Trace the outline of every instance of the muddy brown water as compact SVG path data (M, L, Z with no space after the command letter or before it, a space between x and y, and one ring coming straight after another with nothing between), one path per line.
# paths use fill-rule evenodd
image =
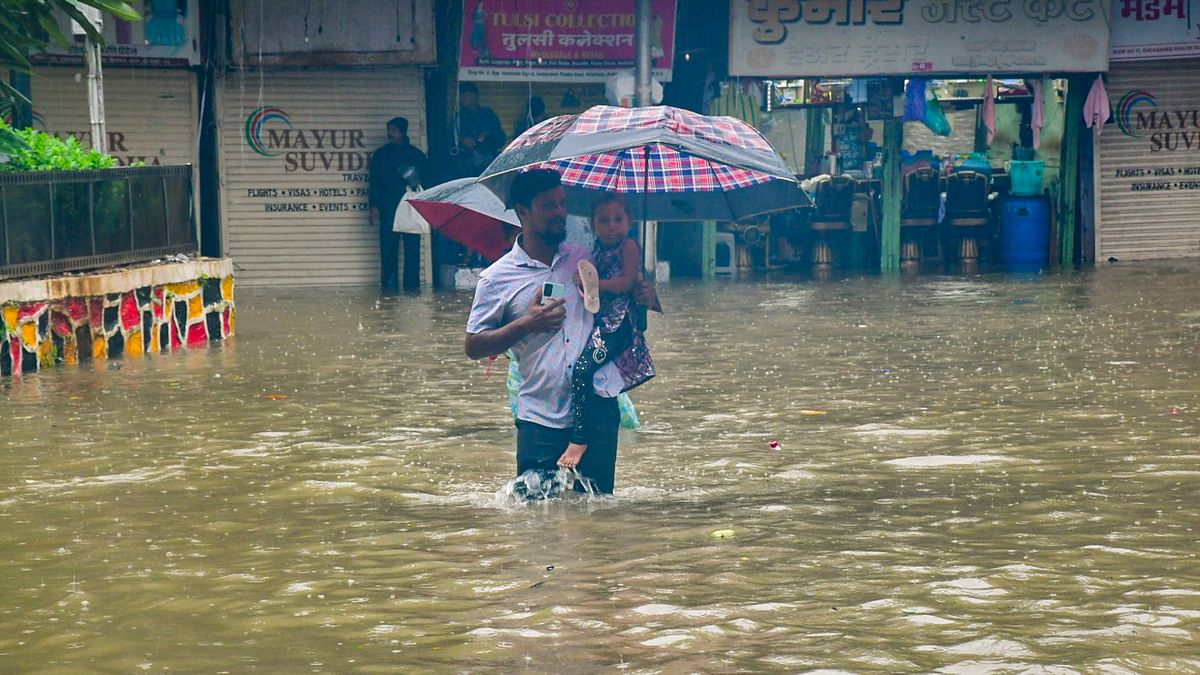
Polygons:
M380 299L373 291L239 291L237 338L210 349L45 372L0 384L0 672L735 672L1200 672L1200 409L1198 356L1200 280L1191 265L1128 265L1041 277L852 278L831 281L677 282L661 289L669 314L651 324L651 343L661 376L634 394L645 427L623 435L616 498L517 505L497 495L513 472L513 435L502 380L461 356L461 335L470 296L451 293Z

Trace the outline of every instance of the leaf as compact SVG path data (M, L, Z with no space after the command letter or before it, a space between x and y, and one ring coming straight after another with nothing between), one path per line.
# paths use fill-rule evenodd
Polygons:
M138 21L143 18L139 12L131 5L121 0L77 0L80 2L97 8L117 18L129 21Z

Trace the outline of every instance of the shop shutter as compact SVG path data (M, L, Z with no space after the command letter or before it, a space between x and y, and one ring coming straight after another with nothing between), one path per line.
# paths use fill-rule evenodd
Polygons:
M226 253L239 266L239 285L339 285L379 283L378 232L368 224L366 181L370 153L386 141L386 121L400 115L410 120L409 135L415 145L424 149L425 129L423 81L418 67L399 67L384 69L330 70L269 70L227 74L221 84L220 108L223 241Z
M110 68L103 70L106 129L110 141L108 150L123 165L142 160L148 165L167 164L194 164L198 123L195 74L183 69ZM46 67L36 68L31 78L31 92L35 127L60 136L75 135L86 145L90 145L90 130L86 70L78 67Z
M1200 255L1200 121L1196 117L1200 104L1200 59L1112 64L1107 90L1116 117L1105 127L1098 146L1098 197L1096 251L1098 261L1191 257ZM1155 113L1155 128L1146 129L1139 121L1139 112L1143 121Z

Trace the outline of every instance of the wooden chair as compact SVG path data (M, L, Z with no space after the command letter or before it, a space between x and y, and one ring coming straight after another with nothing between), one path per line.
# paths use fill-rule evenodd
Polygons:
M850 231L855 187L855 181L847 176L835 176L828 180L817 183L815 193L815 210L809 223L810 230L817 234L812 256L814 265L832 265L832 251L829 240L830 232Z
M905 176L900 227L902 240L901 261L908 264L919 263L922 256L921 243L924 233L932 231L937 226L941 199L940 190L940 179L936 172L928 168L922 168L911 172Z
M989 188L989 179L984 174L972 171L961 171L953 174L947 179L946 220L951 227L978 227L988 225L990 216L988 200Z
M973 264L979 256L978 241L983 229L990 223L989 196L989 178L982 173L971 171L961 171L953 174L947 179L946 194L946 214L945 221L958 242L959 259L966 264Z

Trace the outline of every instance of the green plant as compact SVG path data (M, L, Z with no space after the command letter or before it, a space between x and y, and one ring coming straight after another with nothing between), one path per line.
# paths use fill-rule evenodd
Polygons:
M0 171L35 171L101 169L114 167L117 163L115 158L81 146L76 138L72 137L63 140L49 134L32 129L14 130L5 123L0 122L0 140L7 136L17 139L22 145L11 144L7 150L9 161L0 165Z

